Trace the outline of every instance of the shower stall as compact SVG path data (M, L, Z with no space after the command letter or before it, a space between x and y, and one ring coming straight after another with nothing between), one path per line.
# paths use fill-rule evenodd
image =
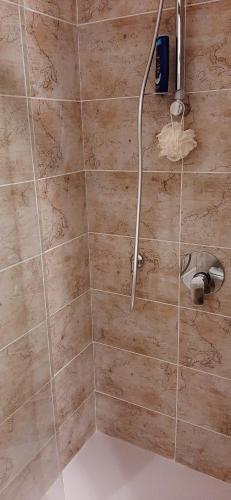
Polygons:
M0 500L149 500L228 500L231 496L231 312L231 198L230 181L231 73L230 46L231 6L229 0L82 0L0 0L0 208Z

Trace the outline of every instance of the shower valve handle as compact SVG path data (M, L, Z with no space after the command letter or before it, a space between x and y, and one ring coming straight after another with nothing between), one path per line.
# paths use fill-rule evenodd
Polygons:
M211 279L209 274L207 273L199 272L194 275L191 281L190 286L191 290L192 302L195 305L203 305L204 303L204 297L205 293L209 293L211 288L210 283Z

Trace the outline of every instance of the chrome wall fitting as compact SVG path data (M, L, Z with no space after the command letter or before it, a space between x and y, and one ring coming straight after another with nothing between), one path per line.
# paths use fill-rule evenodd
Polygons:
M222 265L216 257L216 256L206 252L193 252L183 256L181 264L181 278L184 284L191 290L192 302L195 305L203 305L204 301L205 295L217 292L221 287L225 278L225 273Z
M137 261L137 269L141 269L143 267L144 263L144 257L140 254L138 254ZM133 275L134 269L134 254L131 258L131 272Z

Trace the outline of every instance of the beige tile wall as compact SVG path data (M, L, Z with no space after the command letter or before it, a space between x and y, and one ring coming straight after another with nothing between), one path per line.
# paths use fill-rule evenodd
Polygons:
M84 153L87 183L93 322L97 400L97 425L100 430L170 457L199 470L231 482L230 461L231 448L230 431L231 414L230 399L231 384L230 361L231 354L230 271L231 253L230 230L231 209L230 174L231 81L230 36L231 9L229 0L198 2L189 0L187 9L186 82L192 109L185 124L195 129L199 147L181 164L159 159L156 135L169 120L169 104L172 98L153 95L145 96L144 111L144 183L140 250L144 254L145 265L138 275L136 311L130 314L129 307L131 259L134 241L137 152L136 122L139 91L153 31L157 5L156 0L135 1L79 0L79 30L83 120ZM193 308L189 292L179 282L179 256L192 250L208 250L217 255L226 269L226 281L219 294L209 297L203 309ZM166 3L160 33L168 33L174 43L175 21L174 2ZM152 67L147 89L149 94L153 92L154 72ZM171 63L170 91L173 87L174 68Z
M0 275L0 407L0 454L1 458L0 497L6 500L39 500L61 470L95 430L94 382L89 267L88 232L86 204L85 176L83 158L77 22L75 0L60 1L32 0L10 2L0 1L0 207Z

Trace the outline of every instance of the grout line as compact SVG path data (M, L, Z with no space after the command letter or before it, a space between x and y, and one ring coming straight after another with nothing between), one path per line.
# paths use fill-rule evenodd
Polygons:
M41 265L43 289L43 298L45 310L46 332L48 357L49 361L50 382L50 386L52 409L53 424L54 428L55 447L58 473L64 489L61 461L60 457L58 436L56 428L57 414L55 389L54 384L54 372L52 352L52 342L50 334L49 311L49 305L47 293L46 270L43 256L44 254L43 244L44 240L43 236L42 217L40 210L38 187L36 180L36 161L37 163L35 144L35 136L34 123L33 110L31 106L31 101L27 98L27 110L29 131L29 135L33 173L34 184L35 188L35 196L38 226L38 231L41 254ZM25 36L25 46L24 44L22 26L22 14L20 8L20 25L22 44L24 67L24 75L26 90L26 96L28 96L28 90L31 94L30 75L28 82L27 79L26 69L25 65L28 61L28 48L27 39ZM29 67L27 71L31 71Z
M80 90L81 108L81 121L82 141L83 161L83 165L85 172L85 188L86 210L87 227L88 235L88 252L89 272L90 294L90 301L91 331L91 335L93 351L93 374L94 380L93 379L94 388L94 393L96 390L96 381L95 358L95 351L93 339L93 310L92 297L91 286L92 280L91 257L90 247L89 228L89 205L87 183L87 178L85 160L85 140L83 114L82 88L81 65L81 58L80 53L81 55L80 44L80 34L78 29L78 49L79 71ZM94 400L94 413L95 427L97 430L96 417L96 397ZM76 0L77 12L77 20L79 19L78 0Z
M224 434L220 432L214 430L210 428L208 428L204 426L196 424L181 418L178 418L179 422L183 422L184 423L200 429L202 429L208 432L208 433L211 432L218 435L223 437L226 438L231 439L231 436L227 434Z
M28 335L37 329L41 327L41 326L46 324L46 321L44 317L44 320L34 326L29 330L24 333L10 342L6 345L4 347L0 348L0 354L5 350L11 347L12 345L21 340Z
M118 173L131 174L135 175L137 170L117 169L77 169L79 170L65 172L48 176L40 177L36 177L35 182L44 181L51 179L55 179L61 177L86 173L108 173L112 173L116 174ZM223 175L230 176L231 172L227 171L198 171L188 170L183 172L184 176L191 174L202 176L200 175ZM35 181L32 177L31 179L19 181L16 181L0 184L0 189L3 188L32 183ZM178 175L182 172L179 170L143 170L144 174L152 174L154 173ZM199 245L201 244L195 243L188 243L194 245ZM108 234L106 233L99 233L95 232L95 234ZM219 247L222 248L227 248L225 247ZM205 246L204 244L200 246ZM112 235L115 233L111 233Z
M60 430L58 431L62 430L62 427L79 411L84 405L84 404L88 402L94 394L95 391L92 391L84 400L73 412L69 415L68 416L61 424L58 429Z
M89 343L76 355L61 368L56 372L54 374L54 378L56 378L60 373L61 372L65 369L75 360L85 351L91 346L92 346L92 342Z
M190 370L197 373L205 375L208 375L212 377L227 381L227 382L231 382L231 378L222 376L215 373L210 372L199 369L192 367L179 363L179 368L182 369Z
M202 175L223 175L230 176L231 172L231 171L226 170L214 171L207 171L189 170L185 171L184 169L183 174L184 176L191 175L193 175L192 174L201 176ZM88 169L84 170L89 174L106 173L111 173L115 174L119 173L130 174L136 174L136 170L121 169L96 169L92 168L94 169ZM163 175L166 174L177 175L181 174L181 170L159 170L155 169L151 170L147 170L143 170L144 175L149 174L158 173ZM230 168L231 166L231 165L227 165L223 167L226 168ZM218 0L221 1L223 0Z
M223 250L231 250L231 247L227 247L215 245L202 244L198 242L199 243L195 243L184 241L180 241L180 242L182 246L193 246L207 248L211 248ZM113 233L106 233L90 231L89 235L103 236L115 238L124 238L132 240L134 240L134 236L131 236ZM167 240L155 238L140 237L140 240L146 242L144 241L157 242L171 244L172 244L176 245L179 241L180 240Z
M78 23L78 26L81 27L89 26L101 23L110 22L112 22L118 20L142 16L146 15L155 14L157 13L157 9L153 9L153 10L144 11L132 13L130 14L112 17L104 18L96 20L83 22ZM210 3L217 3L223 1L221 0L207 0L203 1L202 1L195 4L191 4L190 2L186 5L187 9L189 7L193 7L202 5ZM175 10L175 7L167 7L163 9L163 12L166 12Z
M118 292L114 292L96 288L92 288L92 291L94 291L111 295L115 295L128 298L130 299L132 297L128 294L123 294ZM159 304L168 306L173 307L179 307L175 304L167 303L168 302L163 302L155 300L144 298L138 296L137 299L138 301L142 301Z
M161 363L163 363L171 365L175 367L179 367L179 369L183 369L190 370L194 372L206 375L212 376L212 377L224 380L228 382L231 382L231 377L225 377L218 374L199 369L191 367L187 365L180 363L180 361L175 363L168 360L145 354L141 353L117 346L96 340L97 341L93 341L94 344L98 344L102 346L117 350L131 354L144 357L145 358L152 359Z
M178 252L179 252L178 259L178 267L179 265L178 274L178 316L177 339L177 369L176 392L176 415L175 436L175 440L174 459L176 462L177 442L177 429L178 409L178 405L179 383L179 371L180 349L180 315L181 293L181 276L180 272L181 266L181 239L182 217L182 203L183 181L183 159L182 161L181 183L180 190L180 196L179 219L179 234L178 239L179 243Z
M122 352L131 354L135 356L143 357L149 359L150 359L163 363L174 366L175 368L177 365L178 364L162 359L157 357L144 354L133 351L123 348L107 344L104 343L99 341L95 341L92 343L96 344L113 349L118 351L122 351Z
M68 172L50 176L43 177L39 177L34 181L34 179L32 178L27 180L21 181L17 181L9 183L0 184L0 189L2 188L15 186L23 184L33 183L33 182L43 181L56 178L68 176L75 174L81 174L85 172L84 170L75 170L77 171Z
M77 27L77 23L74 23L70 21L65 20L65 19L54 16L51 15L35 9L33 9L29 7L24 5L24 2L20 3L16 3L12 1L8 0L0 0L3 2L7 4L16 6L17 7L22 8L26 11L32 12L39 15L47 17L56 21L70 25L74 27Z
M72 305L75 302L82 298L83 296L88 294L89 290L90 289L86 290L82 293L76 297L72 300L64 304L64 305L54 312L49 314L50 319L51 318L55 316L55 315L63 310L67 307Z
M87 233L85 232L81 234L80 235L68 240L63 242L48 249L44 251L44 255L46 255L50 252L65 245L73 242L86 236L87 236Z
M211 315L231 320L231 316L225 315L220 313L216 313L209 311L199 309L180 305L180 310L184 310L184 309L197 313L199 313ZM166 306L171 307L177 308L179 307L175 304L154 300L149 298L137 297L138 302L139 301L143 301L152 303ZM130 299L130 295L126 294L123 294L118 292L105 290L96 288L92 288L92 291L105 294L118 296L125 297Z
M61 177L69 176L77 174L81 174L85 172L83 169L78 170L69 172L65 172L58 174L49 176L39 177L35 180L38 181L45 181L51 179L55 179Z
M18 406L16 410L15 410L5 418L4 419L4 420L0 422L0 428L9 420L10 420L15 417L16 414L24 407L29 403L32 402L35 397L41 392L42 392L45 387L51 384L51 379L48 379L47 382L42 385L37 391L30 395L30 397L25 400L20 406Z
M109 23L117 20L124 19L132 18L142 16L148 15L152 15L157 13L157 9L153 9L153 10L142 12L134 13L126 15L113 17L109 18L101 19L98 20L85 22L79 23L78 24L79 27L84 27L108 22ZM168 7L163 9L163 12L174 11L175 9L175 7Z
M95 97L87 99L82 99L83 103L103 101L113 101L120 100L135 99L139 99L139 95L129 95L127 96L121 95L119 96L101 97L99 98ZM229 93L231 92L231 87L229 88L225 88L209 89L201 90L199 89L195 91L186 91L185 94L190 96L191 95L209 94L224 93L226 92ZM159 97L160 94L155 92L149 93L151 92L146 92L144 97ZM167 98L166 99L170 100L174 100L174 93L166 93L161 95ZM214 0L217 1L223 1L221 0Z
M54 435L52 435L35 453L23 466L23 467L18 470L13 476L7 484L1 489L0 490L0 495L6 491L17 477L21 476L22 472L30 465L33 460L35 460L42 451L44 449L48 446L49 442L53 440L51 439L54 439Z
M11 269L21 265L26 264L26 263L36 259L40 258L42 254L41 255L41 251L39 254L36 254L23 260L17 262L4 268L0 269L0 273L4 272L5 271L11 270Z
M106 393L97 389L96 391L96 395L97 393L112 399L114 399L118 401L121 401L128 404L142 409L146 411L148 411L152 413L161 415L175 421L175 417L172 416L164 413L157 410L154 410L141 405L136 403L134 403L125 399L116 397L116 396Z
M176 418L169 415L160 411L151 409L146 407L129 401L122 398L119 398L99 390L97 390L96 393L114 400L126 403L129 405L137 407L152 413L161 415L175 421L177 419ZM195 427L207 431L208 433L211 432L225 438L231 439L231 436L227 435L206 427L200 426L202 425L195 424L181 418L179 418L178 421Z

